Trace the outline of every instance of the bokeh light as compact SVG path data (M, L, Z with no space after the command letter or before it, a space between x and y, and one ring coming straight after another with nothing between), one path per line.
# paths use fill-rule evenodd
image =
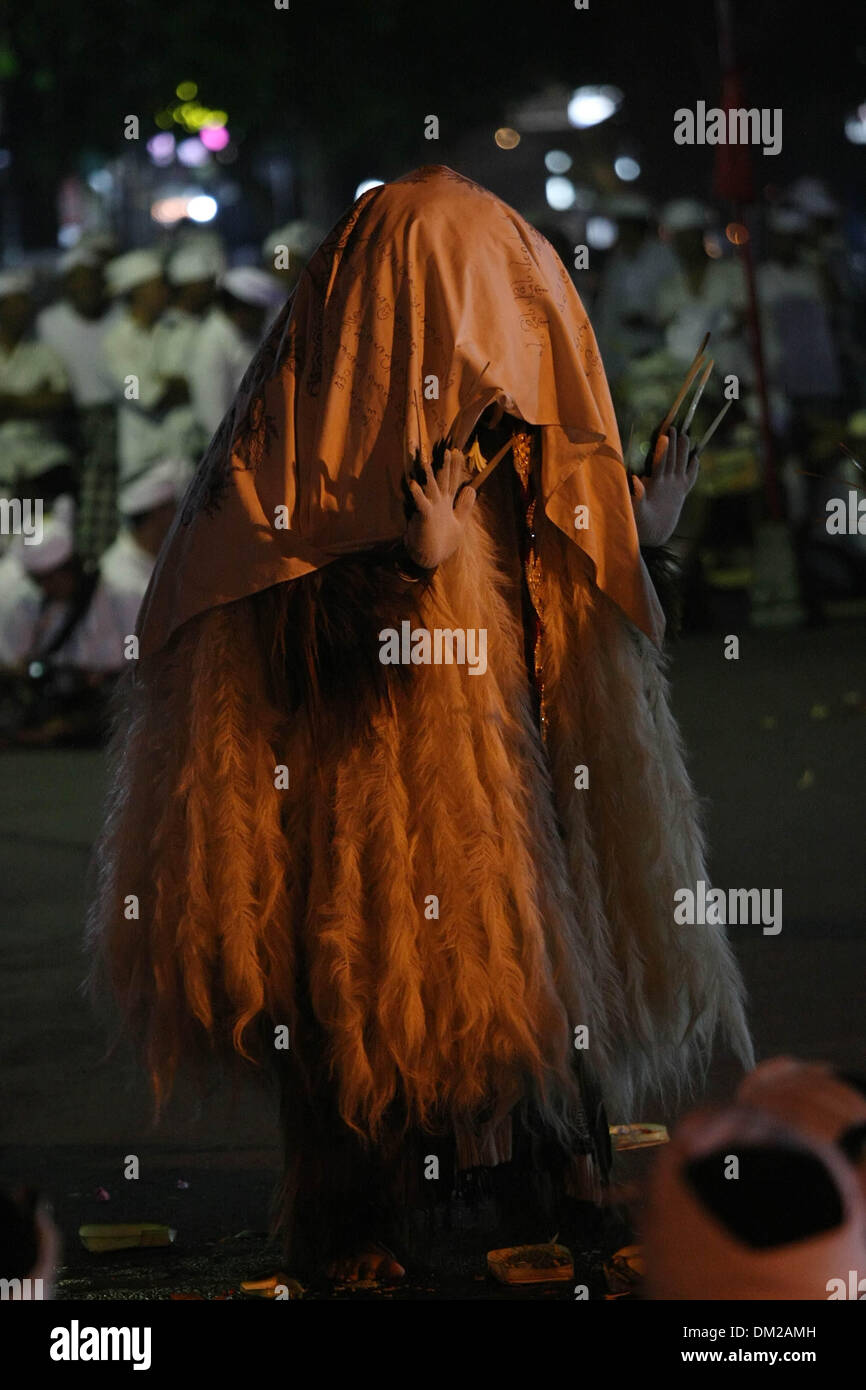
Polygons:
M169 132L162 132L148 139L147 149L153 163L160 167L166 167L174 161L176 149L175 136Z
M199 134L199 139L208 150L215 152L225 149L230 141L230 134L225 126L208 127L202 129Z
M180 142L177 147L177 159L187 167L200 167L208 163L210 159L210 154L198 137L191 137Z
M638 161L629 156L619 156L614 163L614 170L618 178L623 181L629 182L638 178L641 172L641 167Z
M552 150L547 152L544 159L545 166L549 173L557 175L561 175L567 173L572 166L573 162L572 158L567 152L559 150Z
M202 223L213 220L218 211L218 203L212 196L203 194L190 197L187 203L187 215L194 221Z
M574 185L570 179L560 176L552 176L546 180L545 189L547 201L550 207L559 211L567 210L574 205L576 197Z
M495 142L499 148L506 150L514 149L520 142L520 134L512 128L506 127L502 127L496 130L494 137Z
M107 195L111 193L114 187L114 179L110 169L103 167L91 171L87 176L87 182L90 188L95 192L100 194Z
M188 199L183 196L171 196L156 200L151 206L151 215L152 219L164 225L168 225L181 221L187 214Z
M618 238L618 229L615 222L606 216L594 215L587 219L586 234L587 243L590 247L597 250L607 250L615 244Z
M731 222L725 227L725 235L728 241L737 246L746 244L750 240L750 235L748 229L743 223Z
M601 123L606 120L617 111L622 101L622 92L612 86L583 86L575 90L569 102L567 110L569 122L577 128L588 128Z

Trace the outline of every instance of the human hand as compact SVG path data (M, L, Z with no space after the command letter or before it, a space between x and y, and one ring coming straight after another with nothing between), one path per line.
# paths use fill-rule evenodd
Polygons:
M414 479L408 483L417 510L410 520L403 540L413 561L422 568L432 569L449 558L461 542L469 515L476 502L477 494L473 487L463 487L455 506L455 496L467 473L463 452L455 449L446 450L438 481L430 465L422 463L426 481L423 489Z
M633 492L632 503L640 544L644 546L659 546L665 544L673 534L679 519L685 499L695 482L699 472L699 461L697 456L690 457L690 442L687 434L678 435L674 427L666 434L659 436L654 448L650 476L632 475Z

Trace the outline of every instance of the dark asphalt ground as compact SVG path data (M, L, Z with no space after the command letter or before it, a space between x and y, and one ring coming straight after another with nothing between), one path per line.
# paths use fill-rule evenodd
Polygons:
M204 1098L182 1090L158 1128L152 1127L146 1085L131 1056L103 1059L105 1031L79 992L85 867L100 815L104 765L98 752L47 752L0 754L0 996L2 1000L2 1105L0 1109L0 1183L34 1183L52 1198L65 1243L59 1298L165 1298L181 1292L230 1298L241 1280L281 1267L265 1240L269 1198L279 1165L274 1105L253 1079L231 1095L217 1078ZM750 992L752 1024L760 1057L785 1051L866 1070L864 897L864 749L866 734L866 623L852 620L796 632L742 632L740 661L725 661L722 635L686 638L674 653L674 702L686 740L694 780L707 805L712 880L719 886L783 888L785 921L780 936L768 937L752 926L730 929ZM483 1271L490 1232L467 1221L456 1232L427 1234L420 1273L401 1289L340 1291L311 1287L306 1297L451 1298L574 1298L570 1288L512 1292L487 1283ZM81 1222L132 1219L164 1221L179 1232L172 1249L97 1257L82 1249L76 1233ZM614 1212L596 1229L588 1230L580 1266L594 1293L601 1293L601 1261L627 1234ZM738 1073L728 1058L716 1059L706 1097L716 1100L728 1095ZM620 1176L627 1181L644 1171L650 1155L623 1159ZM134 1183L123 1180L123 1159L138 1154L142 1176ZM650 1107L638 1119L672 1121Z

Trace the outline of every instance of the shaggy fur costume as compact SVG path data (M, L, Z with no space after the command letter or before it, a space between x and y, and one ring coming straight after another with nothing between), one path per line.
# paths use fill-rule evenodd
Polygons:
M335 595L359 584L357 562L338 561L314 575L217 608L188 621L126 684L126 710L115 741L112 803L99 853L100 885L91 920L92 945L135 1032L143 1039L157 1095L165 1094L179 1063L220 1050L273 1062L273 1026L289 1025L292 1065L310 1076L322 1070L322 1045L340 1122L374 1141L395 1124L473 1134L480 1149L522 1097L562 1141L587 1148L579 1063L600 1082L611 1120L626 1120L649 1087L675 1093L701 1074L720 1026L747 1067L752 1059L737 970L722 928L673 924L674 891L707 877L695 798L685 770L659 652L594 585L584 555L542 514L536 542L544 573L546 749L531 713L522 633L501 513L492 488L471 517L465 542L432 579L374 623L398 623L413 603L417 626L487 630L489 667L483 676L457 665L393 667L378 694L347 652L343 686L354 669L355 720L330 699L309 700L298 671L327 669L327 662L301 649L326 640ZM588 1025L589 1047L581 1058L572 1045L577 1025ZM589 767L589 788L576 789L574 770ZM439 897L439 918L424 915L429 894ZM124 907L134 893L140 916L128 921ZM278 767L288 768L289 788L276 788Z

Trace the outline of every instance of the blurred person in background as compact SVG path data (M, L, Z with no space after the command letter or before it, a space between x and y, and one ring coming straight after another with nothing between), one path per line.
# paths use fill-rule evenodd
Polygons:
M122 636L134 632L138 610L151 576L156 558L173 521L179 498L182 461L165 459L122 489L119 498L121 528L114 543L101 559L101 582L110 601L113 628Z
M714 220L712 208L696 199L682 198L668 203L663 210L661 222L676 260L674 268L660 283L656 299L656 315L664 332L667 351L685 364L689 364L705 332L712 332L711 354L716 361L716 375L736 374L742 383L750 380L752 371L745 328L747 308L747 293L742 268L731 256L710 257L705 240Z
M263 261L267 270L276 277L286 296L295 288L300 274L321 239L321 232L314 224L303 220L294 220L268 234L262 246Z
M281 288L272 275L252 267L237 267L226 272L220 280L218 298L201 328L191 369L193 409L207 438L214 433L233 401L244 374L261 340L267 323L284 299Z
M715 215L710 206L694 198L678 198L664 206L660 222L677 260L676 268L660 285L655 306L663 330L665 355L680 373L691 361L706 332L712 334L707 354L716 362L712 382L702 398L699 419L709 424L711 405L720 406L734 376L743 407L732 410L713 442L712 457L704 457L699 492L707 492L709 501L701 516L688 518L687 528L696 540L689 547L686 591L689 620L701 624L709 619L704 582L718 593L720 603L744 602L752 578L755 508L759 478L754 466L759 440L753 423L747 420L754 370L747 329L748 295L743 268L736 256L721 253L723 244L713 233ZM751 462L743 469L743 456Z
M166 360L169 369L179 375L188 377L190 364L194 358L201 328L215 300L217 277L220 272L219 261L212 248L189 241L183 245L172 255L167 264L167 277L171 292L171 302L159 321L159 334L166 346Z
M850 271L850 255L842 225L842 207L822 180L807 176L796 180L784 195L783 204L801 213L806 220L807 229L803 239L803 257L825 277L829 299L833 301L850 299L853 289Z
M832 329L827 282L807 252L806 238L809 228L807 216L795 209L775 208L768 215L768 242L766 256L757 269L757 284L768 373L772 384L782 391L796 409L808 401L823 400L836 413L841 409L842 381L838 352Z
M866 307L862 284L853 271L851 248L845 234L842 208L820 179L806 177L796 181L786 195L787 203L807 218L808 227L803 239L802 254L819 275L826 290L826 301L832 331L839 356L845 396L849 407L855 409L863 406L863 384L866 379Z
M785 405L782 420L790 514L801 596L809 622L822 621L822 571L827 569L823 556L833 547L822 523L821 505L827 490L822 478L835 471L840 454L837 442L844 430L844 389L839 348L833 329L829 282L808 250L810 223L806 214L795 208L771 208L767 218L768 242L766 259L757 268L757 287L769 381ZM818 522L817 548L813 543Z
M217 278L224 267L225 258L218 243L209 238L203 240L190 233L167 262L167 276L171 291L171 302L154 329L160 370L169 376L185 382L189 393L188 419L184 421L178 412L173 422L176 433L166 435L166 448L186 457L193 464L207 441L206 432L200 427L192 397L194 372L199 353L203 329L216 298Z
M53 511L45 521L39 544L19 545L4 559L5 581L0 592L0 663L4 669L0 692L0 735L4 742L47 744L70 733L92 732L96 703L93 683L85 678L79 668L83 633L88 631L97 573L86 571L75 549L74 501L70 495L57 498Z
M608 200L604 210L618 224L618 240L605 263L594 308L594 325L615 401L622 376L634 359L643 357L660 345L662 336L656 309L660 285L677 271L677 260L670 245L659 240L649 199L635 193L623 193Z
M5 670L0 701L0 727L5 740L37 745L99 741L103 732L106 696L130 655L137 614L160 547L174 517L179 489L178 462L166 459L120 491L121 529L94 572L86 569L75 548L74 504L69 497L59 499L44 525L40 544L20 545L1 562L4 572L0 595L0 666Z
M80 455L76 548L84 563L92 568L117 533L117 426L114 385L105 361L105 336L118 315L107 297L102 259L94 248L78 247L61 256L58 268L61 277L62 297L42 311L37 318L37 337L63 361L75 407Z
M153 250L135 250L108 263L108 282L111 293L123 303L123 310L105 337L106 364L113 380L118 404L119 458L119 487L124 485L167 456L183 459L186 473L191 474L202 436L193 414L187 377L179 371L176 356L168 337L160 332L160 321L168 305L170 292L164 275L162 258Z
M27 269L0 271L0 490L5 496L53 498L61 491L70 491L74 483L73 454L62 435L72 404L67 373L62 360L52 348L31 333L35 310L33 273ZM5 548L9 538L0 536L0 546Z

